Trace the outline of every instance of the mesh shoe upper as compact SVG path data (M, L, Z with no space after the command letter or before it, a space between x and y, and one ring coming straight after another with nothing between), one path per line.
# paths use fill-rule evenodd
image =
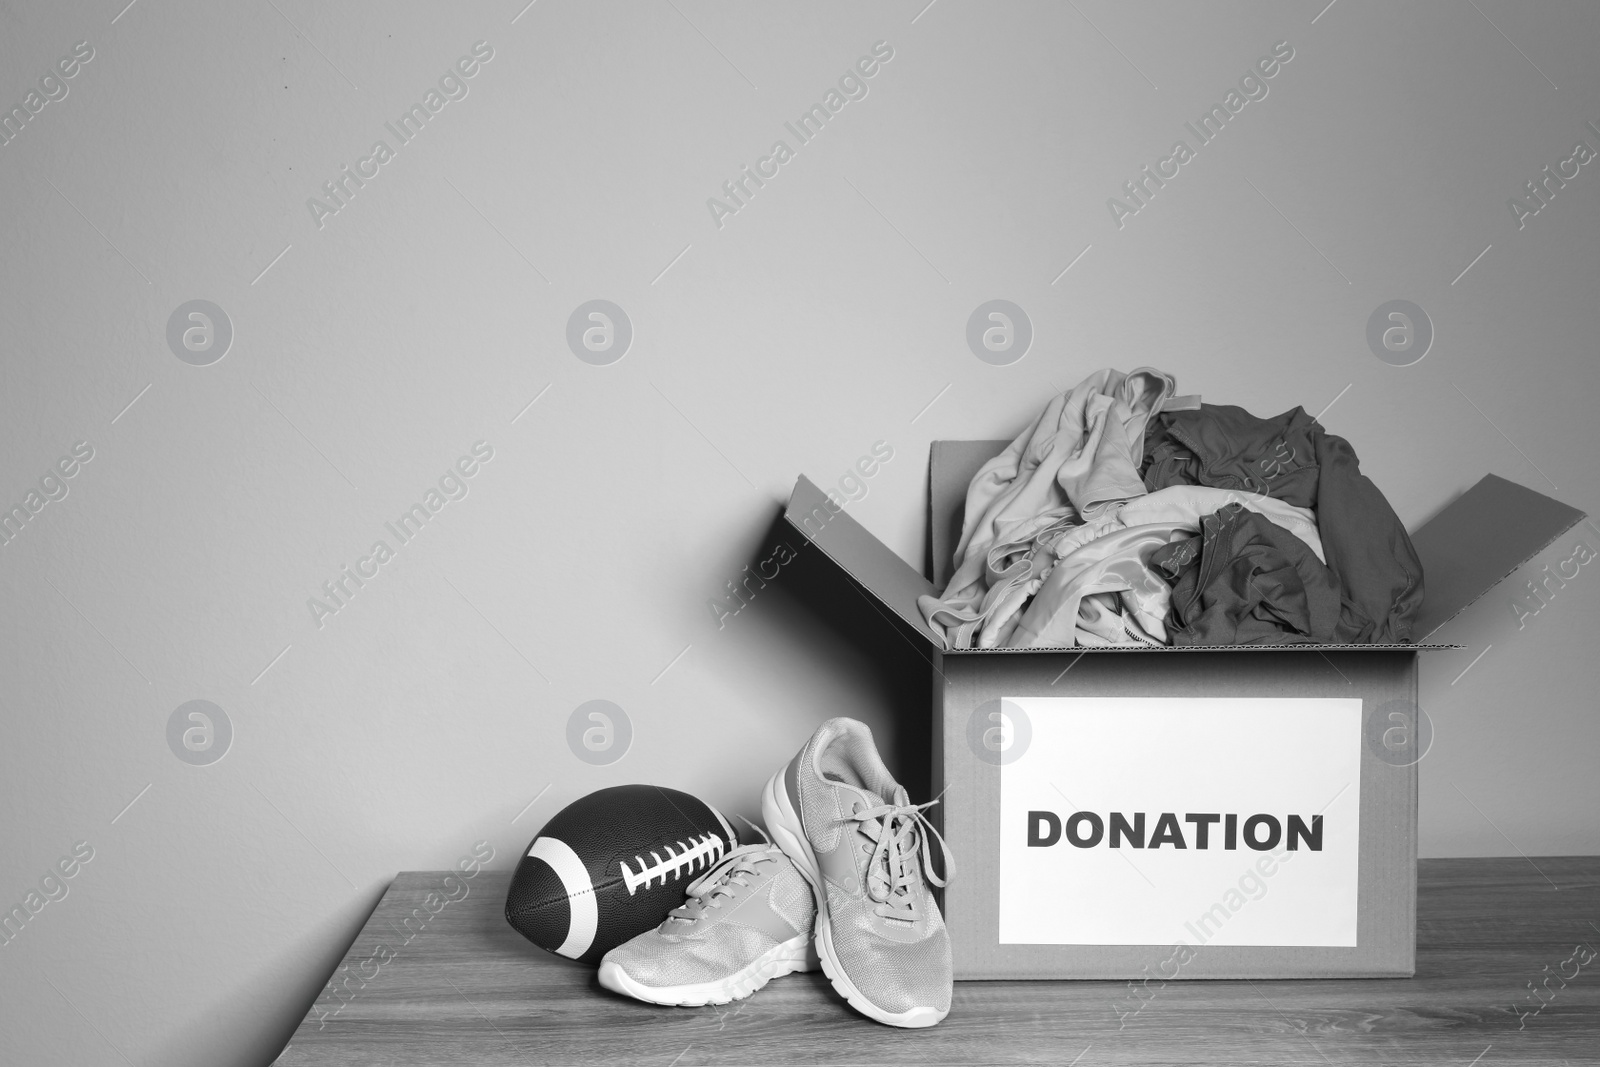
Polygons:
M952 966L949 940L940 914L930 901L929 920L922 926L917 939L904 941L884 937L880 924L874 923L857 901L838 902L839 892L830 886L830 922L835 951L857 988L885 1011L898 1014L925 1006L948 1011L951 999Z
M612 950L604 959L616 963L636 982L654 989L717 982L743 969L763 953L801 934L810 939L815 915L814 897L803 876L774 844L741 846L689 887L687 903L673 910L661 925Z
M786 783L797 797L805 833L817 856L826 890L830 932L839 963L857 989L883 1011L898 1014L921 1006L949 1010L953 969L948 936L931 887L944 884L948 873L949 855L940 856L945 870L935 869L930 854L932 843L943 845L920 812L929 805L913 805L883 763L864 724L842 717L823 724L791 766L792 779Z

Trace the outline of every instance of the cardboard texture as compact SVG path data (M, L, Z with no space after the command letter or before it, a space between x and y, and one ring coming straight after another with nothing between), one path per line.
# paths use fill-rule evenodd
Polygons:
M1364 709L1395 700L1416 701L1415 653L1385 651L1349 654L1333 661L1315 652L1268 651L1236 656L1113 658L1051 653L1013 659L945 656L935 681L935 717L940 726L934 790L943 790L941 829L960 867L944 894L944 910L952 941L957 979L1134 979L1152 975L1188 978L1240 978L1409 976L1414 970L1417 767L1390 765L1362 746L1357 947L1347 948L1202 946L1176 976L1160 966L1172 956L1172 945L1000 945L998 938L1000 767L976 757L971 741L971 723L985 705L999 697L1078 696L1360 697ZM1262 760L1315 759L1315 753L1285 753L1263 747ZM1241 871L1256 854L1239 852Z
M1410 536L1424 565L1425 598L1414 630L1420 639L1429 636L1584 518L1584 512L1490 473Z
M917 597L942 591L953 569L968 484L980 467L1007 445L1007 441L938 441L930 449L928 520L934 580L925 578L801 476L785 517L890 613L929 642L934 651L934 788L944 799L933 811L958 863L957 877L943 895L958 979L1131 979L1154 975L1181 978L1391 977L1414 974L1418 769L1367 741L1360 757L1357 942L1354 947L1200 945L1174 976L1171 945L1000 944L998 933L1000 794L1003 767L978 752L979 715L1005 697L1358 697L1366 720L1389 707L1416 708L1418 653L1450 645L1310 645L1142 648L1000 649L944 651L917 607ZM1423 564L1427 594L1418 635L1425 638L1584 517L1582 512L1491 474L1412 535ZM1316 760L1316 752L1276 752L1263 748L1262 760Z
M785 512L786 520L905 624L936 645L938 640L917 607L917 597L938 593L930 582L840 508L828 501L826 494L807 478L802 475L797 481Z
M930 446L929 528L931 533L933 584L943 591L955 569L954 553L961 534L968 486L983 464L1004 450L1011 441L995 440L991 441L933 441Z

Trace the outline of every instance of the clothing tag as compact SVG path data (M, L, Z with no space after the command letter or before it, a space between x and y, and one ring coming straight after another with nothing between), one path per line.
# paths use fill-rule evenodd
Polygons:
M1185 410L1198 410L1202 403L1200 394L1193 394L1189 395L1167 397L1157 408L1158 412Z

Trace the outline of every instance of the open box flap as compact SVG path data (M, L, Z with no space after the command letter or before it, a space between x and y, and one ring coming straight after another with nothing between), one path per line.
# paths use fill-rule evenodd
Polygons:
M1426 638L1585 518L1585 513L1511 481L1489 473L1410 536L1423 564L1425 597L1414 629L1419 638Z
M1003 451L1011 442L1007 440L933 441L930 446L929 525L933 566L933 582L941 591L947 586L955 568L954 553L962 531L967 491L972 479L983 465Z
M785 519L885 607L937 648L943 646L929 627L917 605L919 596L937 594L933 585L845 511L828 500L826 494L807 478L802 475L797 481L785 512Z

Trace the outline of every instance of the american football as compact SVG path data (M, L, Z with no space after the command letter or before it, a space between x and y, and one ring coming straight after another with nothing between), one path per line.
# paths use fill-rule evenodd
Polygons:
M530 845L514 873L506 901L506 917L510 925L540 948L595 966L608 950L663 922L670 910L684 903L687 886L738 845L737 833L721 814L698 798L670 788L636 784L605 788L578 799L551 818Z

